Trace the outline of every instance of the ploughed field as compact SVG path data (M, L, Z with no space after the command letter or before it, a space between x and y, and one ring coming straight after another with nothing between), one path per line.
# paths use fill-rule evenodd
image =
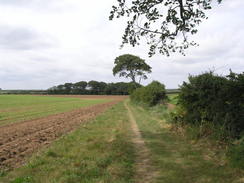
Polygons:
M105 110L119 101L123 100L126 97L120 96L71 96L73 95L65 96L66 95L58 96L44 96L22 95L0 95L0 169L11 169L19 166L24 162L26 158L41 147L48 144L60 136L73 130L83 122L95 117L96 115L105 111Z

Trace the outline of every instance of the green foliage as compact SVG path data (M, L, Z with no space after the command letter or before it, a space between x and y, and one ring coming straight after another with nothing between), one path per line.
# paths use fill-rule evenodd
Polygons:
M103 94L110 95L127 95L135 89L141 86L140 84L131 82L129 83L122 82L114 83L108 83L96 81L92 80L87 83L86 81L82 81L72 84L71 82L71 86L66 84L62 85L63 84L49 88L48 90L48 94L80 94L85 95L83 94L94 95L105 95ZM66 87L69 86L69 88Z
M141 103L148 106L153 106L160 103L161 102L166 98L165 86L159 82L157 81L153 81L153 82L146 86L147 87L142 87L135 90L130 96L132 102Z
M72 89L73 89L72 94L85 94L86 92L86 88L88 84L86 81L79 81L81 82L74 83Z
M88 85L90 92L90 94L96 94L94 95L101 94L105 94L104 92L107 85L108 84L104 82L92 81L94 80L90 81L89 80Z
M186 0L188 1L180 0L134 0L130 1L122 0L118 0L118 5L112 7L109 19L112 20L115 18L127 17L128 19L124 34L122 38L122 45L127 44L134 46L138 45L142 39L140 38L145 37L149 46L149 56L154 55L157 51L162 54L169 56L171 52L179 52L184 54L184 50L190 46L197 45L193 42L188 40L189 39L189 35L198 33L197 26L205 19L207 19L205 12L206 10L211 9L212 0ZM217 0L219 3L223 0Z
M32 183L33 181L33 179L29 176L24 176L26 177L21 177L17 178L10 183Z
M137 88L141 87L141 85L137 83L129 82L131 83L119 82L117 83L109 83L106 88L105 90L105 94L108 95L127 95L131 93Z
M3 170L0 170L0 178L5 176L6 174L7 173Z
M176 105L178 102L178 94L176 94L168 93L166 90L167 95L169 99L169 103Z
M228 156L233 167L241 168L244 169L244 136L237 145L234 145L229 149Z
M189 76L189 83L184 82L181 88L181 92L179 95L179 103L182 110L178 117L176 113L175 120L181 120L186 123L198 125L202 125L205 123L211 122L215 126L222 127L223 130L226 130L231 133L233 137L238 137L244 129L244 125L243 121L244 117L244 74L236 74L232 72L226 77L216 75L211 72L209 72L196 76Z
M151 73L151 68L147 63L146 65L145 60L141 59L140 57L129 54L124 54L116 58L114 63L115 65L113 69L113 75L115 75L119 74L119 77L131 78L132 82L136 83L136 77L138 76L140 79L139 78L139 82L140 84L140 80L143 79L147 79L146 73Z

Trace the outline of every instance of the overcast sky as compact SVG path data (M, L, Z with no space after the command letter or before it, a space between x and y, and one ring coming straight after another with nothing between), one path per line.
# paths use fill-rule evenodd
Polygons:
M112 76L112 70L115 57L126 53L135 54L146 60L152 67L152 74L149 75L149 79L143 82L144 85L153 80L157 80L163 82L167 88L176 88L187 78L189 74L198 74L211 69L215 69L218 74L227 74L230 68L235 72L239 73L244 71L244 0L224 0L222 4L216 7L208 13L209 19L202 24L199 28L199 33L193 38L201 45L187 51L187 56L175 55L168 57L157 55L148 59L148 47L144 45L134 48L128 46L123 49L119 49L120 44L125 25L123 20L109 21L108 18L112 5L116 4L116 0L108 0L104 1L98 0L89 1L75 0L0 0L0 88L5 89L46 89L52 86L67 82L73 82L95 80L108 82L129 81L124 79Z

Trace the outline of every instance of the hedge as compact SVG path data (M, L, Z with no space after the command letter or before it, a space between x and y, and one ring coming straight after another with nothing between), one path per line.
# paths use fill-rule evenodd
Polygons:
M235 137L241 136L244 131L244 73L239 74L233 73L231 70L229 76L220 76L216 75L212 72L208 72L197 76L189 76L189 82L184 82L181 87L181 91L179 95L179 103L185 112L184 111L183 120L184 122L194 124L201 124L205 122L210 122L215 125L224 127L227 130Z
M148 106L153 106L157 104L158 104L166 98L166 94L165 87L164 85L157 81L153 81L153 82L146 86L147 87L142 87L137 89L130 95L131 101L137 103L141 103Z

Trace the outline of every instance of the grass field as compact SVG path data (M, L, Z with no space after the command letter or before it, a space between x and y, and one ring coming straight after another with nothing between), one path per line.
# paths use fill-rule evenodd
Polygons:
M32 157L27 165L7 174L2 173L2 177L0 177L0 182L5 183L59 183L63 182L68 183L76 183L80 182L85 183L116 183L131 183L133 179L133 165L135 157L134 156L134 149L130 139L130 129L127 112L122 103L120 103L110 109L103 114L99 116L94 120L84 124L74 132L61 138L57 141L49 148L43 150Z
M33 119L46 116L57 113L69 111L77 108L90 106L96 104L103 103L108 101L108 99L89 99L69 98L59 97L43 96L21 95L0 95L0 126L25 120Z

